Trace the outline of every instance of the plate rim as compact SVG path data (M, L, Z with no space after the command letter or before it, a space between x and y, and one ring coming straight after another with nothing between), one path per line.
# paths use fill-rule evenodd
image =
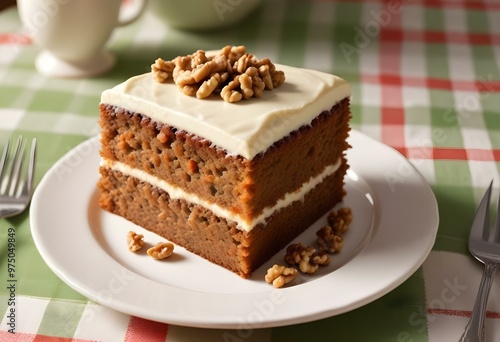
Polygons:
M77 155L83 160L99 149L99 136L95 136L81 143L69 151L52 166L43 177L35 191L30 210L30 219L31 231L35 245L43 259L49 267L62 281L81 294L98 303L124 313L160 322L191 327L231 329L244 327L261 328L282 326L307 322L332 316L350 311L365 305L387 294L405 281L422 265L434 244L439 223L439 216L436 198L429 185L415 167L398 151L356 130L351 130L349 141L353 148L347 152L347 159L356 173L361 159L367 159L373 162L379 161L373 153L360 154L362 147L382 152L383 157L397 161L407 169L402 184L396 184L398 194L407 183L416 182L421 195L427 199L425 217L428 225L423 241L418 241L420 248L407 269L401 265L397 275L392 275L388 281L372 284L371 292L357 297L353 302L343 302L334 307L331 302L319 297L318 288L323 289L345 273L349 274L349 268L358 267L356 260L374 248L374 244L379 242L382 233L387 234L391 228L381 227L388 218L382 215L375 232L365 248L346 265L331 273L306 284L301 284L287 288L275 289L271 286L268 293L244 294L247 298L238 298L241 306L246 305L245 312L240 312L231 305L239 294L228 294L200 293L160 284L136 274L135 279L130 281L133 286L124 287L122 292L112 295L110 299L103 296L105 286L95 289L83 280L67 272L67 260L56 259L54 254L47 244L47 237L43 236L44 225L37 221L46 202L41 200L64 163ZM149 287L151 294L156 290L168 290L159 300L170 300L188 294L189 298L179 313L152 312L150 305L146 309L140 300L146 300L144 293L139 296L133 291L138 277L141 286ZM200 307L194 301L204 300L206 304L217 305L217 310L204 315L196 315ZM305 291L309 296L307 303L313 302L318 305L303 305L304 301L296 300ZM271 302L274 306L268 314L259 309L263 304ZM111 260L107 260L114 270L120 269L119 263L106 253ZM380 189L385 184L370 184L377 195L381 195ZM341 284L336 284L340 290L351 290ZM384 205L379 198L378 203L385 209ZM300 314L293 314L294 310L300 310ZM85 217L89 208L85 207ZM308 288L304 290L303 286L308 284ZM383 260L389 260L386 255ZM93 235L89 227L89 233Z

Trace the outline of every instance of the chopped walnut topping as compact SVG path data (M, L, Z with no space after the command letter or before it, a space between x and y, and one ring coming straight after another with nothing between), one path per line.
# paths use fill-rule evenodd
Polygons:
M310 246L305 246L301 243L296 243L288 246L284 260L290 265L298 265L301 272L306 273L312 273L316 272L320 265L325 266L329 264L329 256L325 252L321 251L317 251L314 247Z
M138 234L132 231L129 231L127 237L127 244L128 248L131 252L135 252L141 249L144 245L144 237L142 234Z
M333 253L340 252L344 245L344 241L342 237L336 234L331 226L325 226L316 232L317 238L317 242L321 249L329 253Z
M168 242L159 242L154 246L150 248L147 250L147 254L153 258L159 260L164 259L172 255L173 254L174 246L172 243Z
M284 72L277 70L275 66L268 58L258 59L252 54L246 52L245 46L226 46L213 56L207 56L204 50L199 50L190 55L180 56L167 62L159 57L151 67L154 78L158 83L163 83L172 78L182 92L187 95L203 99L218 93L227 102L236 102L253 97L261 97L263 90L271 90L283 84L285 80Z
M295 279L298 273L295 268L283 266L275 264L272 268L269 268L265 277L265 281L272 284L275 288L280 288L294 279Z
M327 219L329 226L331 226L333 230L335 235L342 235L348 230L349 226L353 219L352 211L350 207L345 207L337 210L338 211L333 211L328 215Z

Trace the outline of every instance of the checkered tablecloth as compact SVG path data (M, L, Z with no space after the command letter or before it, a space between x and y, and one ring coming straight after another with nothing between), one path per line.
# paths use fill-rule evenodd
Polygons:
M116 30L108 45L118 58L117 66L107 75L90 79L48 79L34 70L34 59L38 51L21 25L15 8L0 12L0 147L7 137L21 135L38 138L39 155L36 173L37 182L56 161L73 147L98 133L97 110L101 92L133 75L148 71L153 60L160 56L170 58L199 49L217 49L225 45L246 45L250 51L277 62L334 73L348 80L353 87L352 106L354 128L398 150L410 160L430 184L438 201L440 218L439 230L433 250L421 268L397 289L366 306L341 315L305 324L251 331L196 329L157 323L119 313L89 301L71 289L51 272L36 250L31 237L28 212L13 218L0 220L0 341L210 341L308 341L314 339L349 341L457 341L470 315L483 267L467 253L467 237L476 205L490 181L494 179L497 193L500 182L500 4L494 0L390 0L384 1L266 0L261 8L244 22L223 31L199 33L171 30L149 12L134 24ZM17 309L16 335L9 333L7 274L7 230L10 226L16 229ZM500 278L493 286L488 307L486 327L486 341L500 341Z

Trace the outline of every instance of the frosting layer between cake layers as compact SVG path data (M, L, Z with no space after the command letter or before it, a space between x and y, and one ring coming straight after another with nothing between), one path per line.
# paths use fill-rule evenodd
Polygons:
M177 86L173 82L159 83L154 80L152 73L136 76L102 93L101 103L119 107L148 116L153 120L194 134L208 140L214 145L227 151L228 155L239 155L249 159L266 150L276 142L303 126L308 125L323 111L328 111L341 100L351 95L350 85L342 78L322 72L276 64L277 69L284 71L286 78L285 83L273 91L264 91L261 97L239 102L235 104L226 102L216 96L201 100L196 98L181 94Z
M138 169L132 168L124 163L102 159L100 165L103 167L118 171L127 176L131 176L148 183L167 192L170 198L175 199L181 199L193 204L200 205L210 210L216 215L229 221L236 222L238 228L249 233L257 224L265 223L267 219L276 212L290 205L296 201L302 201L308 192L315 188L318 185L327 177L334 174L339 168L341 164L341 158L333 165L327 166L317 177L312 177L306 182L296 191L287 193L284 197L280 198L274 206L266 207L260 215L249 221L239 215L220 206L202 199L195 194L189 193L178 187Z

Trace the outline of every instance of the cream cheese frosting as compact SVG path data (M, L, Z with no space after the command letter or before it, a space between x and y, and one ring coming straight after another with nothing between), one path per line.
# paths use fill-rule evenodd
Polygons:
M287 193L284 197L280 198L275 205L264 208L263 212L252 220L247 220L241 216L222 207L214 203L202 199L195 194L189 193L177 186L149 174L141 170L133 168L123 163L106 159L102 159L99 166L118 171L127 176L131 176L165 191L173 199L181 199L197 205L200 205L210 210L217 216L236 223L238 229L248 232L252 230L257 225L266 222L267 218L296 201L302 201L308 192L309 192L322 182L327 177L334 174L339 168L341 164L340 158L335 164L327 166L318 176L312 177L307 181L296 191Z
M264 91L261 97L235 103L227 103L216 95L202 100L182 94L174 82L159 83L154 80L151 72L136 76L102 93L101 103L124 108L130 111L146 115L156 122L165 123L178 129L187 131L210 141L213 145L226 150L229 155L240 155L249 159L266 150L276 142L303 126L308 125L322 112L330 110L336 103L351 95L350 85L342 78L322 72L276 64L276 68L284 72L286 77L285 83L272 91Z

